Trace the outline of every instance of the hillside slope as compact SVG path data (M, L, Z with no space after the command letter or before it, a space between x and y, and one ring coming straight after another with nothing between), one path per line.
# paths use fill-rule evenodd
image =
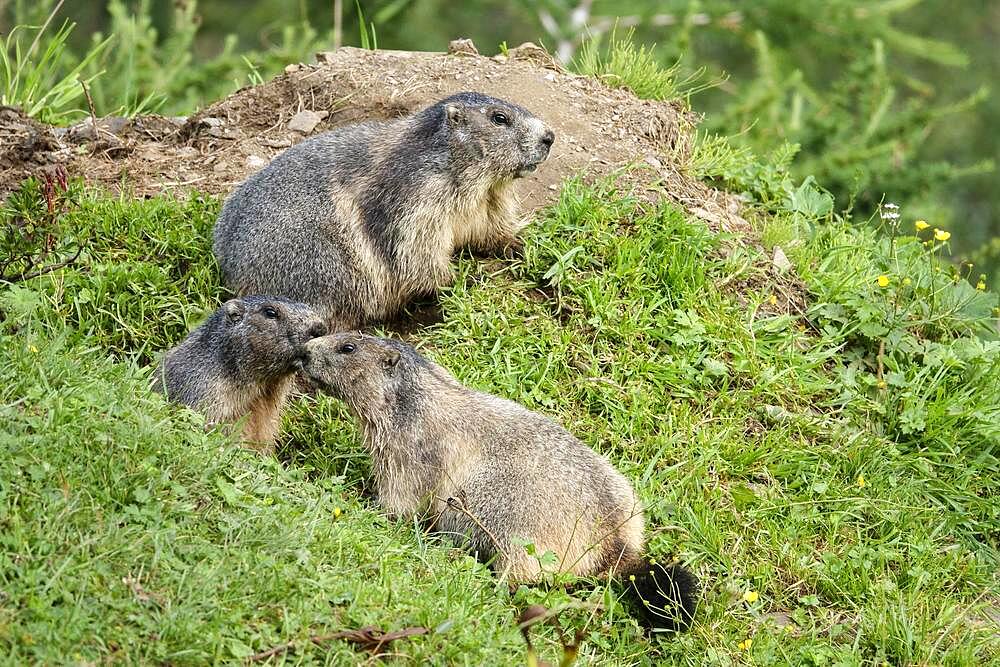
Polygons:
M364 645L329 636L344 630L423 628L427 632L388 643L387 657L400 663L524 665L525 646L514 619L529 604L542 604L581 637L580 664L979 665L1000 662L1000 566L1000 351L992 314L997 297L953 278L936 262L944 244L903 217L884 231L835 219L814 187L786 188L778 167L720 145L646 136L640 124L622 124L623 162L639 158L653 169L615 171L623 164L585 161L567 148L525 193L538 208L518 261L456 258L456 283L440 295L440 322L411 327L407 337L469 385L512 398L559 420L631 477L648 510L653 556L688 561L704 582L704 599L690 634L644 637L606 581L510 589L479 564L416 526L381 517L366 485L368 462L344 410L332 398L299 398L288 415L277 458L254 456L148 391L149 364L220 301L220 289L209 238L220 198L244 167L172 189L155 178L183 181L185 149L216 155L256 140L264 124L232 140L197 131L185 139L155 139L163 162L156 173L141 163L145 140L133 139L120 157L44 149L53 129L32 125L39 148L4 174L60 162L92 185L27 182L15 188L0 210L0 223L14 231L4 253L48 252L35 265L70 264L0 288L0 634L0 652L9 663L110 662L343 664L369 657ZM292 71L258 92L247 90L184 122L192 130L208 117L238 118L265 91L286 90L328 64ZM752 231L722 195L690 177L689 159L706 175L757 203ZM546 622L531 635L546 661L559 661L559 630ZM410 80L397 112L448 90ZM631 94L567 76L564 84L617 100ZM583 96L580 104L607 114L599 98ZM634 110L673 107L634 100ZM650 164L639 145L658 150ZM542 82L551 70L530 66Z

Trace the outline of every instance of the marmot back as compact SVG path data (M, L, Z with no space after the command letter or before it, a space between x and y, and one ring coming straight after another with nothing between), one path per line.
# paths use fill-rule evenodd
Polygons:
M181 343L166 354L154 378L154 389L165 394L169 400L188 406L205 414L207 425L230 424L248 415L243 435L245 441L260 448L269 449L280 426L281 413L294 377L305 356L305 342L327 333L326 325L314 311L303 304L273 297L251 296L227 301Z
M426 518L438 531L456 538L515 581L537 581L543 573L542 563L525 548L525 542L534 545L534 554L555 553L558 570L582 576L628 575L630 590L641 598L639 612L651 626L676 629L688 626L694 612L697 583L692 573L678 565L664 567L646 560L643 509L629 481L602 456L590 449L557 423L514 402L464 387L441 367L424 358L406 344L355 333L337 333L310 341L304 372L319 388L344 401L358 420L370 456L380 505L392 515Z
M214 250L226 285L238 294L276 294L313 306L335 331L389 318L414 297L433 292L451 281L450 257L456 249L467 246L486 252L515 244L519 225L512 181L536 169L547 157L555 135L545 124L520 106L477 93L460 93L401 120L350 125L313 137L288 149L238 187L226 201L214 230Z

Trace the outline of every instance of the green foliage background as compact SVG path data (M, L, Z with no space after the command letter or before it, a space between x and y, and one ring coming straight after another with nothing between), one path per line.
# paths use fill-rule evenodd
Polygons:
M959 4L914 0L758 0L752 3L729 0L520 1L366 0L342 3L342 43L360 45L358 9L382 48L441 50L454 36L472 37L484 52L494 52L501 42L540 41L554 51L568 47L576 57L589 34L606 42L611 30L633 29L635 42L645 45L662 65L676 65L683 74L702 73L701 83L717 83L692 95L693 108L706 114L705 128L767 156L787 142L799 148L790 172L799 180L811 175L835 196L839 208L853 206L863 219L883 197L907 204L903 215L954 230L953 247L960 259L971 259L994 279L1000 259L1000 193L992 166L1000 153L996 127L1000 118L1000 98L987 90L999 65L1000 0L968 0ZM62 67L67 70L108 34L114 37L86 69L91 77L103 71L92 84L99 112L150 110L183 115L239 87L275 75L288 61L309 60L315 51L333 47L333 1L318 0L242 2L234 1L111 0L105 3L66 3L55 22L74 21ZM41 24L54 1L0 0L0 30L22 23ZM572 17L582 7L587 8L586 25Z

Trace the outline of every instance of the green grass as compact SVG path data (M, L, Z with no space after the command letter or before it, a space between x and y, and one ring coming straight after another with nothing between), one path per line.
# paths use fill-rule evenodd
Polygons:
M871 282L889 269L878 231L812 219L808 234L793 210L764 219L762 237L785 247L809 289L807 317L767 313L770 295L789 286L766 270L767 252L736 238L715 235L671 205L651 206L603 182L589 187L574 181L527 232L525 257L514 264L460 257L455 286L441 294L444 322L419 332L413 342L471 386L509 397L556 418L630 476L648 507L651 551L660 558L681 557L695 568L704 583L704 599L690 634L646 639L603 581L576 588L508 587L483 567L411 524L382 518L367 489L368 460L342 407L330 398L300 399L291 408L277 458L262 458L201 427L200 419L148 392L149 365L221 299L209 234L219 202L205 198L133 200L75 189L58 226L62 234L88 241L78 263L0 291L0 443L0 651L9 664L83 662L235 663L278 644L295 641L297 649L274 659L289 664L342 664L366 658L342 640L313 645L308 637L372 624L388 631L420 624L432 632L391 645L398 663L524 664L526 651L513 619L528 603L563 608L563 625L583 630L580 664L980 665L1000 662L1000 636L988 613L1000 605L1000 458L1000 358L981 311L892 319L899 307L922 301L921 293L900 292L892 301ZM30 184L0 212L1 223L44 217L38 186ZM556 632L547 626L534 634L545 660L559 660ZM876 364L880 339L889 341L881 355L888 384L881 387ZM900 423L909 402L918 402L920 420ZM907 266L919 286L932 269Z

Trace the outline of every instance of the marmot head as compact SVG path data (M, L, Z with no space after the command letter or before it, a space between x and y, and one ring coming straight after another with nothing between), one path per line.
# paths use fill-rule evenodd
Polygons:
M462 92L444 99L420 113L418 124L446 130L452 161L452 167L462 171L470 170L503 178L517 178L533 172L548 156L556 135L547 125L524 108L510 102L475 92Z
M304 304L278 297L248 296L225 302L216 314L218 322L225 332L224 361L233 366L234 375L259 379L285 375L300 368L306 355L306 342L326 334L327 326L317 313Z
M344 332L321 337L306 343L307 358L303 367L304 374L321 390L345 402L355 415L364 418L386 417L392 419L399 410L413 410L421 388L417 386L421 369L429 368L430 364L411 347L399 342L353 332Z

